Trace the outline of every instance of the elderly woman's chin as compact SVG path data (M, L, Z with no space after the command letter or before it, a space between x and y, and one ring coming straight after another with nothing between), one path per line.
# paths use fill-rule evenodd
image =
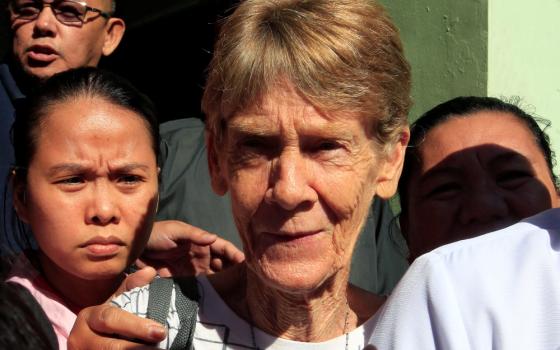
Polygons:
M342 257L337 254L320 249L313 249L307 251L305 255L284 254L280 255L272 254L263 254L258 256L255 261L248 261L249 268L258 276L261 281L269 286L282 291L295 294L306 293L316 290L333 277L342 269L344 265ZM345 274L342 278L348 278Z

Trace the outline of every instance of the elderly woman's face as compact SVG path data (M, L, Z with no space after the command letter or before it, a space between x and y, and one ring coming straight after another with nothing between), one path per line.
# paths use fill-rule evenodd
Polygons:
M506 113L484 111L465 117L453 118L429 131L419 149L421 165L414 170L408 188L408 216L401 218L402 227L408 235L412 258L447 243L481 234L507 226L558 204L558 198L544 156L538 147L530 130L515 117Z
M220 193L230 190L234 217L243 241L248 266L269 284L285 290L312 290L349 263L352 249L376 189L387 179L385 161L381 159L371 138L367 135L364 123L360 118L349 116L326 116L298 94L289 84L274 88L259 105L237 114L228 120L224 143L219 150L210 150L210 162L214 187Z

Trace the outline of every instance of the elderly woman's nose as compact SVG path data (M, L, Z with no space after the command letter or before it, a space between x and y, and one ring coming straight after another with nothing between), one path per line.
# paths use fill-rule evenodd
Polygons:
M276 204L287 210L293 210L304 203L308 204L317 201L318 197L316 191L310 186L313 179L308 162L300 153L296 151L291 152L285 152L277 159L273 161L270 184L265 196L267 202Z
M86 223L96 225L101 225L103 226L111 224L118 224L120 220L120 207L118 204L118 195L112 191L111 192L110 186L103 184L95 184L90 192L87 202L85 215Z
M461 208L460 217L461 224L483 223L501 220L502 219L508 216L509 212L508 206L505 198L496 191L486 190L477 190L465 194Z

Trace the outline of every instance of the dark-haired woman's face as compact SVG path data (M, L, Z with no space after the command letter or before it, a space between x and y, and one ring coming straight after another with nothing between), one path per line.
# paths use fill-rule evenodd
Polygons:
M509 225L544 210L558 205L558 198L545 159L529 129L520 121L510 114L500 112L482 111L463 117L453 118L430 130L418 151L422 163L413 170L408 189L409 197L406 217L402 217L403 229L408 234L412 259L443 244L489 232Z
M24 193L21 189L16 192L16 206L20 217L30 225L41 250L43 267L69 279L108 279L119 275L139 254L147 241L156 207L158 186L156 156L152 147L152 140L143 120L133 112L100 99L82 98L56 104L48 109L39 130L36 151L30 163Z

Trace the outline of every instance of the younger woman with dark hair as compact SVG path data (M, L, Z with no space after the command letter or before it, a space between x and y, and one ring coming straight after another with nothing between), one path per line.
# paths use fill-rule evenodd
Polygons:
M377 322L370 342L379 350L436 349L556 349L560 343L558 324L560 317L560 286L558 275L560 264L560 214L557 184L552 170L553 158L547 138L534 119L518 107L493 98L481 97L462 97L441 104L422 116L413 126L411 147L407 152L406 167L400 183L400 192L403 205L402 228L408 236L412 259L429 250L439 247L415 260L377 316Z
M419 118L411 127L411 139L406 153L404 167L399 183L399 192L402 209L400 220L402 230L408 241L411 260L437 247L458 240L468 238L508 226L520 220L550 208L558 206L558 183L553 171L553 156L548 137L540 127L536 119L515 105L493 97L458 97L435 107Z
M16 165L12 174L14 189L14 205L19 218L30 227L39 249L25 252L13 267L8 281L17 283L28 289L42 307L52 324L61 349L66 348L66 339L81 308L102 303L112 295L125 277L125 271L140 254L148 239L156 209L158 193L158 173L157 158L159 141L157 119L150 102L127 82L112 74L91 68L86 68L58 74L52 78L19 109L13 131Z

